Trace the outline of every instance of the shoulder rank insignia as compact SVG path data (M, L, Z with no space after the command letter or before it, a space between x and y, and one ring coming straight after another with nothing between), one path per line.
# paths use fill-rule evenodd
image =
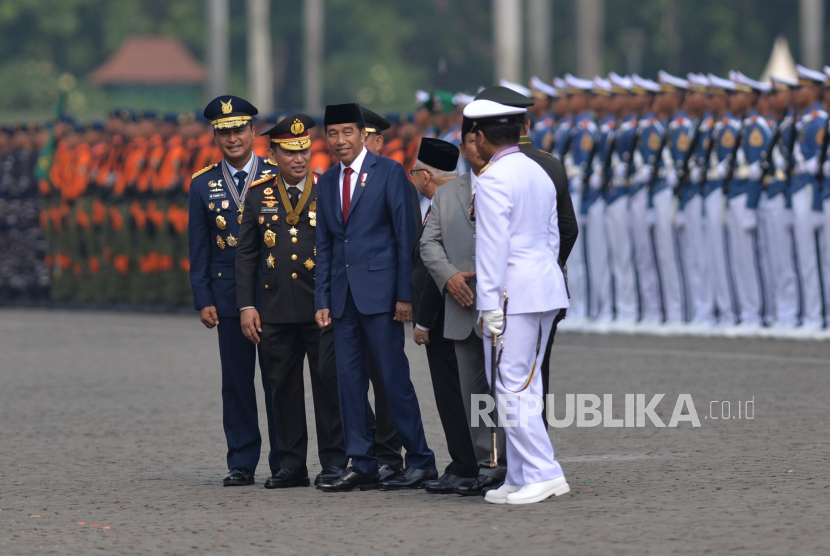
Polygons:
M275 176L271 175L267 175L256 180L249 185L249 189L256 186L267 182L275 179Z
M193 174L191 179L194 179L217 166L220 163L214 163Z
M277 167L278 167L278 164L272 161L271 159L267 158L265 160L264 158L264 163L270 165Z

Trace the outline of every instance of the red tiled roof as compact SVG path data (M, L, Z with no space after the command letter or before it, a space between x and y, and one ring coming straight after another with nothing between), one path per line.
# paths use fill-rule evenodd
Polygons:
M185 46L177 38L162 36L137 36L126 39L118 50L105 62L90 74L91 81L97 85L136 84L204 84L206 77L206 70Z

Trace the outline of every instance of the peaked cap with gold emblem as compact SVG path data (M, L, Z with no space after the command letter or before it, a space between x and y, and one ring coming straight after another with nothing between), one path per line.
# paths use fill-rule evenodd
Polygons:
M260 135L270 137L271 143L280 145L283 149L291 151L298 151L308 149L311 145L311 141L308 130L315 126L315 121L309 116L300 113L296 113L287 116L278 123Z
M258 110L249 102L239 97L231 95L226 95L215 98L207 105L203 113L205 118L210 121L212 126L216 129L231 129L241 127L252 121L252 117L258 115Z

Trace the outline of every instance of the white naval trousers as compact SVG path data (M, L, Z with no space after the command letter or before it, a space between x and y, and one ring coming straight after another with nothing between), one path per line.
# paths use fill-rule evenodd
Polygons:
M604 199L599 199L590 206L587 213L586 236L586 246L588 273L590 284L590 293L589 316L600 322L610 322L613 318L613 310L611 280L609 264L609 250L604 225L606 204Z
M631 233L633 242L634 262L637 274L641 307L641 315L642 321L654 324L662 322L662 315L659 284L652 246L648 216L648 187L644 187L632 195L630 205L630 219Z
M708 282L714 291L713 302L708 311L709 315L714 315L716 308L719 316L718 322L728 325L735 325L735 319L725 245L725 239L723 209L723 196L721 190L715 190L704 198L704 242L706 258L704 263L707 269Z
M822 303L815 236L816 226L816 216L812 210L813 192L813 185L807 185L792 195L793 231L795 239L798 269L801 281L802 303L802 325L811 328L819 328L823 326L822 313Z
M652 199L655 213L654 234L654 244L662 291L663 307L667 323L678 323L684 321L683 302L683 291L678 264L675 239L674 217L674 197L672 189L667 187L654 195Z
M587 318L588 302L588 280L585 256L585 234L580 231L567 261L568 273L568 289L570 296L570 306L568 310L568 317L574 321L581 320ZM580 227L584 224L584 219L580 216L581 204L581 192L576 191L572 193L572 202Z
M743 193L732 198L727 201L727 222L731 271L735 286L739 321L744 324L761 325L761 294L760 279L758 271L754 233L757 226L757 219L755 210L747 208L747 194Z
M684 204L683 211L678 213L678 232L680 247L680 254L682 258L686 279L687 305L690 312L690 323L715 325L714 316L710 310L713 300L711 285L705 266L702 205L703 201L701 194L697 194Z
M500 378L496 380L497 398L502 397L499 403L499 422L507 424L504 420L515 421L515 426L505 426L507 469L505 483L512 485L524 485L556 479L564 475L561 466L554 458L554 451L541 413L537 407L536 414L527 408L535 408L535 403L542 403L543 390L542 386L541 367L547 342L557 310L540 313L510 314L506 316L507 327L503 337L504 349L500 363ZM531 372L535 360L536 369L529 386L519 394L517 402L507 403L507 411L502 409L508 400L505 396L521 389ZM488 382L491 380L491 338L484 334L483 343ZM542 329L541 344L537 354L537 343L540 325Z
M611 273L613 277L613 287L617 322L635 323L638 319L637 286L633 258L631 235L629 220L629 196L624 196L615 200L606 207L605 226L610 254Z
M758 231L759 251L764 281L765 304L771 305L772 322L793 326L798 326L798 296L792 240L792 215L790 210L786 208L786 194L780 193L769 199L765 192L761 198L758 213ZM769 311L765 311L765 319L769 316Z

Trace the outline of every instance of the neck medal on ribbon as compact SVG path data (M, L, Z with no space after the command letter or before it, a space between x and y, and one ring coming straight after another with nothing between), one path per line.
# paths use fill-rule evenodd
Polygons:
M257 175L258 171L258 157L252 152L253 161L250 172L249 172L242 190L241 195L237 188L235 179L229 174L227 162L222 164L222 170L233 200L237 207L237 211L241 213L244 208L244 199L250 184L251 184Z
M287 213L286 221L291 227L299 223L299 216L311 195L313 180L313 172L310 170L306 178L305 185L296 207L292 207L283 178L282 174L277 174L277 184L281 199Z

